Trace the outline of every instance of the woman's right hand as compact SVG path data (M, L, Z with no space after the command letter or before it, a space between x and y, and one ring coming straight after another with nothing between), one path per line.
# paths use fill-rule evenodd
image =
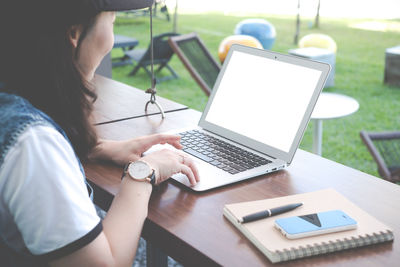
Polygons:
M185 174L188 178L191 185L194 186L200 180L197 168L194 163L192 159L188 157L183 153L179 151L173 151L168 149L164 149L159 151L154 152L143 157L140 160L148 163L155 170L156 174L156 180L155 184L157 185L161 183L169 178L174 174L181 173Z

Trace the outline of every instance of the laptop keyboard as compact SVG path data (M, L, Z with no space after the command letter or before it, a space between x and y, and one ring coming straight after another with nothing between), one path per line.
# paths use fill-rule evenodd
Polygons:
M211 164L231 174L235 174L270 163L270 161L255 154L223 141L205 133L197 130L192 130L184 132L178 134L181 136L181 143L183 146L183 151Z

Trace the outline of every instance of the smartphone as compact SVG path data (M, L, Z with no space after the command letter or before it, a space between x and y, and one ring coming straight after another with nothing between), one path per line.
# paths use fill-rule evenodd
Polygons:
M357 222L341 210L331 210L329 211L323 212L298 216L276 219L275 222L275 227L285 236L289 239L295 239L312 236L335 232L349 230L357 228Z

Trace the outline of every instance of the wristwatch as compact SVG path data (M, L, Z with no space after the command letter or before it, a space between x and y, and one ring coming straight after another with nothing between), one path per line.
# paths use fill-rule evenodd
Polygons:
M134 180L137 181L144 182L148 182L154 185L156 181L155 176L155 170L151 168L149 164L143 161L138 160L140 161L131 162L126 165L124 169L124 172L122 178L127 174Z

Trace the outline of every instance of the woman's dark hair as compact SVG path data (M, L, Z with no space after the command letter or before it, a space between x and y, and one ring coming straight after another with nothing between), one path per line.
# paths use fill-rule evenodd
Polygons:
M50 21L36 25L32 20L32 24L26 19L22 20L27 23L21 23L20 18L16 17L6 25L0 25L1 40L0 45L0 82L4 83L2 91L10 92L23 97L36 107L48 115L63 128L70 140L78 157L82 160L87 159L88 154L97 142L97 137L94 129L89 120L96 95L90 88L90 84L84 80L74 61L82 41L95 22L96 15L78 22L83 27L83 31L78 42L78 47L75 54L68 37L70 25L54 24Z

